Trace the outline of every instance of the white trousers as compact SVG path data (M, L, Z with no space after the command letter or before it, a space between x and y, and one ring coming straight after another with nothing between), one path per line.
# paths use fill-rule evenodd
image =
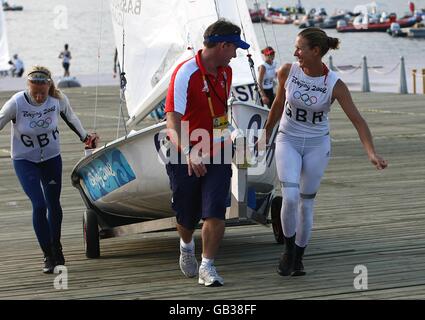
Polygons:
M292 237L296 232L296 244L301 247L306 247L310 238L313 223L313 213L314 199L319 188L322 177L329 161L331 146L329 134L324 136L311 138L302 138L291 136L285 133L279 132L276 141L276 161L278 177L281 183L283 202L282 201L281 215L284 237Z

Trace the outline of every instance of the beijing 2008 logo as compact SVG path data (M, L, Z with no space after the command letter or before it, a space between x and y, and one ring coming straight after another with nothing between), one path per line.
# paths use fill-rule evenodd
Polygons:
M317 103L317 97L313 96L309 96L308 94L304 93L304 94L299 91L295 91L293 95L293 96L295 99L299 99L303 101L305 105L310 106Z

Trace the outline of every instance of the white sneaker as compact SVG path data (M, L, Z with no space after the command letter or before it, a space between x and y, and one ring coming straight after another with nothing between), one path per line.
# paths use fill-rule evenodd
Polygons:
M198 263L195 256L194 250L190 250L186 249L181 246L180 247L180 255L179 262L180 268L182 272L185 276L190 278L195 277L198 273Z
M201 265L199 269L199 278L198 282L200 285L204 285L208 287L213 287L222 286L224 285L224 281L222 277L218 275L218 274L214 265L206 266Z

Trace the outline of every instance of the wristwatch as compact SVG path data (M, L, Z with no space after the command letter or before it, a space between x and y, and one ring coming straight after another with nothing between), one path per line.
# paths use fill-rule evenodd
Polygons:
M189 145L188 145L182 149L183 154L185 155L189 155L191 151L192 147Z

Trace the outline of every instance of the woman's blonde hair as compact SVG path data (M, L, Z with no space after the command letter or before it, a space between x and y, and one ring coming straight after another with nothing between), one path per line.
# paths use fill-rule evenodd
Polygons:
M51 73L49 69L43 66L36 65L32 67L28 73L28 75L35 74L38 72L47 75L50 85L48 94L53 97L58 99L62 99L62 94L60 90L57 89L53 80L51 76Z

